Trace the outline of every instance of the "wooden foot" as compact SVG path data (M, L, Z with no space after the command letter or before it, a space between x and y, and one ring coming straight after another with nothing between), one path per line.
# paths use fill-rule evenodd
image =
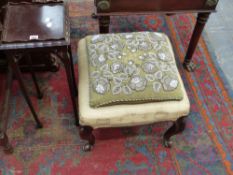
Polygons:
M82 150L86 152L91 151L93 147L94 146L88 143L87 142L84 146L83 144Z
M92 132L93 130L93 128L89 126L80 126L80 137L83 139L88 141L88 143L87 143L83 146L83 150L86 151L91 151L95 143L95 138Z
M14 151L12 146L9 142L9 140L6 134L7 133L2 133L4 134L0 134L0 146L2 146L5 153L8 154L12 154L13 152Z
M189 62L185 62L183 63L183 67L189 72L194 72L196 68L196 64L191 61Z
M176 120L171 127L166 131L163 137L163 143L165 147L169 148L171 147L171 143L170 139L172 136L177 134L183 132L184 128L185 130L185 125L184 118L186 117L182 117L178 119L177 118L177 122Z
M37 123L36 128L39 129L43 128L43 125L41 123Z

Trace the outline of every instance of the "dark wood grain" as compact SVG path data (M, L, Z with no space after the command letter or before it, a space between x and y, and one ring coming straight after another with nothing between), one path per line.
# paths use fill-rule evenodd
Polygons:
M193 32L192 35L188 49L186 54L185 59L183 64L185 69L190 72L194 71L196 69L196 65L192 62L192 57L194 53L200 37L206 23L209 17L210 13L198 13L198 15L195 27Z
M169 148L171 147L171 143L170 138L175 135L184 131L185 127L185 123L184 118L188 116L183 116L185 117L182 117L176 120L172 125L165 133L163 137L163 140L164 146Z
M149 11L153 12L154 11L185 11L204 10L214 10L216 5L212 6L208 6L206 3L206 0L194 0L196 1L190 0L141 0L133 0L135 1L129 0L110 0L110 8L107 10L103 11L106 12L132 12ZM97 8L98 13L104 12L100 9L100 8ZM96 4L97 4L102 0L97 0Z

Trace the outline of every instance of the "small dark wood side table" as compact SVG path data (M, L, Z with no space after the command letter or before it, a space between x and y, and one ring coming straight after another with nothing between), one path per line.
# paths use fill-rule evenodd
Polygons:
M42 53L38 54L38 53L34 55L33 54L30 56L34 57L36 57L32 59L32 67L31 65L29 69L29 67L27 64L26 58L22 58L19 63L21 71L26 72L30 71L31 67L35 71L48 71L55 72L59 70L60 66L60 65L57 60L55 56L54 58L50 53ZM0 34L2 30L1 28L4 20L5 14L5 7L9 1L9 3L31 2L38 1L41 1L39 0L1 0L0 3ZM0 72L5 72L8 70L7 63L7 59L5 54L1 51L0 52ZM59 0L49 0L49 2L58 2L62 2Z
M14 74L18 81L22 92L28 104L35 119L37 119L37 115L34 109L25 87L19 67L18 62L21 58L26 56L28 61L29 65L32 63L31 59L31 54L35 54L39 53L48 52L55 54L63 63L65 67L74 113L76 125L80 125L79 124L76 101L77 91L76 83L71 50L70 39L70 26L66 11L66 6L62 3L21 3L17 4L8 4L6 11L6 16L4 22L4 29L2 35L2 42L0 45L0 50L3 50L7 56L10 65L12 69ZM35 85L38 93L38 97L41 99L42 95L39 90L39 86ZM33 81L37 84L36 79L32 70L31 70Z
M133 0L135 1L129 0L95 0L96 11L93 15L93 17L98 17L99 21L100 33L109 33L110 16L128 15L137 14L142 14L161 13L165 14L184 13L198 13L197 20L188 48L183 65L186 70L190 71L194 71L196 66L192 61L192 57L197 45L199 39L205 25L211 12L214 12L218 2L218 0L145 0Z

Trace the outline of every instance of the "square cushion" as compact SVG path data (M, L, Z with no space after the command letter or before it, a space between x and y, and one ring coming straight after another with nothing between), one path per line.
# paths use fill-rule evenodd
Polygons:
M169 40L165 34L152 32L133 32L131 33L109 34L102 34L87 36L86 39L86 44L88 56L89 84L90 82L90 107L96 107L120 104L134 104L151 102L156 101L181 100L183 97L179 80L177 77L176 64L172 50L170 46Z
M90 96L89 90L90 90L89 74L88 69L89 64L88 59L88 53L86 39L85 37L84 39L80 40L78 49L79 63L79 82L78 86L79 90L79 96L78 100L79 106L79 112L80 124L84 126L86 125L90 126L94 128L113 127L128 126L139 125L157 122L162 121L176 121L179 117L188 115L190 109L190 105L183 83L178 71L177 68L175 69L176 75L180 83L180 86L183 97L181 100L171 100L167 101L153 102L134 104L126 104L107 106L96 108L91 107L89 102ZM170 42L166 36L167 43L169 43L169 48L172 55L172 59L174 59L172 48Z

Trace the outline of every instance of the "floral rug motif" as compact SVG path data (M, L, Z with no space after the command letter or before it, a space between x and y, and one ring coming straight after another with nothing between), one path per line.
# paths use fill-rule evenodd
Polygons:
M139 31L157 31L166 33L171 40L176 56L176 60L191 102L191 113L186 120L187 124L184 132L172 138L173 146L170 150L162 146L162 136L164 132L172 123L166 122L137 127L123 128L99 129L95 130L96 144L92 152L83 152L81 148L85 141L81 140L77 128L74 124L74 118L64 68L55 73L38 73L38 78L45 97L41 100L37 100L30 76L25 75L25 82L36 110L44 126L42 130L36 130L35 125L30 112L22 96L16 81L13 83L8 134L11 142L15 149L14 154L6 155L0 150L0 174L8 175L15 174L49 174L108 175L133 174L152 175L186 175L190 174L197 175L218 175L233 174L233 127L232 122L233 118L232 103L233 94L231 89L227 89L227 83L219 67L216 62L216 58L206 42L201 38L193 59L199 68L193 73L188 73L182 68L182 64L195 21L194 17L190 15L158 16L151 15L145 16L111 17L111 33ZM98 33L98 22L90 16L93 11L93 1L76 0L69 3L71 26L72 48L77 74L77 42L86 35Z

